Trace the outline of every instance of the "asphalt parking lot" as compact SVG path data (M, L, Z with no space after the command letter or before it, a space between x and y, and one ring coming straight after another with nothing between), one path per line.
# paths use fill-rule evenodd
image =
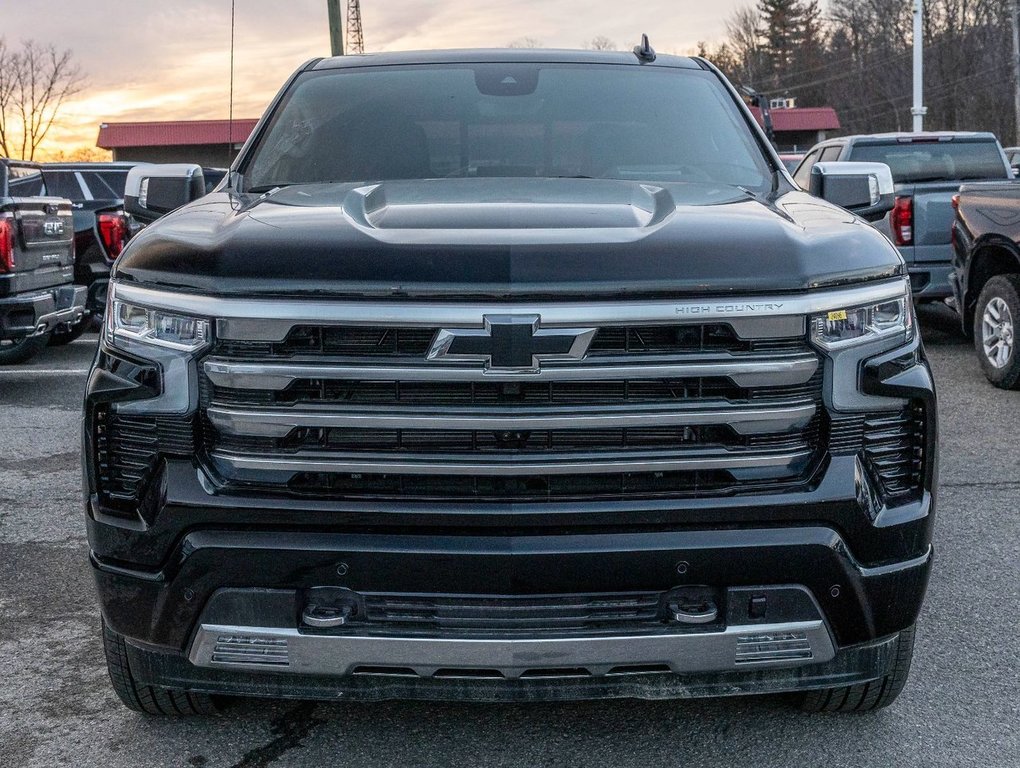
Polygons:
M505 765L708 766L1020 766L1020 392L1002 392L985 383L969 343L957 335L951 313L943 308L922 310L922 327L939 386L941 425L941 495L936 537L936 564L920 624L913 671L907 688L893 708L872 715L801 715L785 697L669 702L619 701L518 706L409 703L352 704L237 701L215 719L148 719L123 708L107 684L82 517L79 459L80 396L95 345L94 335L66 347L49 349L26 366L0 369L0 766L271 766Z

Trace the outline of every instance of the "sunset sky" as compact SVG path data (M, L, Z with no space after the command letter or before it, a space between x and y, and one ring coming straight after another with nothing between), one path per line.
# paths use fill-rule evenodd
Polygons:
M0 34L14 47L26 38L72 50L88 79L87 87L66 109L44 145L45 154L95 146L99 123L106 121L222 118L227 116L229 73L229 34L230 0L95 0L85 3L80 0L0 0ZM551 47L576 48L600 34L630 48L646 31L659 51L688 53L701 41L722 38L724 19L742 0L566 0L361 0L367 50L374 51L462 47L499 47L528 35ZM311 57L329 54L326 0L236 0L235 117L257 117L292 70Z

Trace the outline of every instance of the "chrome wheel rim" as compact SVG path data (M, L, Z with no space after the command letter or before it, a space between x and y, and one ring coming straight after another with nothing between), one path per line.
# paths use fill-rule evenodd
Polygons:
M1014 345L1014 323L1008 304L1001 298L996 296L989 301L985 308L982 319L982 341L984 353L987 359L995 368L1000 369L1006 366L1012 356Z

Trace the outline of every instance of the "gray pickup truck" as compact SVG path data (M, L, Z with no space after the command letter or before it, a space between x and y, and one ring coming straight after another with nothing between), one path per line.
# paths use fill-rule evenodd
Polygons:
M875 225L896 244L908 267L915 301L944 300L952 295L950 280L952 265L951 229L954 216L952 200L962 183L970 181L1012 179L1013 173L998 141L992 133L962 132L933 132L929 133L894 133L843 137L818 144L809 151L794 173L795 180L804 189L808 188L812 168L817 162L842 161L882 162L890 166L895 184L896 205L889 214Z
M73 328L83 320L87 289L73 285L75 246L71 204L69 200L48 196L39 165L0 159L0 365L22 362L46 345L53 332Z

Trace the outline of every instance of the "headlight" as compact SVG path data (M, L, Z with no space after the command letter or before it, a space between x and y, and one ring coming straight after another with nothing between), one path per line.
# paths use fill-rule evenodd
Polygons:
M864 306L834 309L811 317L811 333L813 342L824 349L835 349L865 343L882 338L902 336L904 342L911 341L914 333L914 320L912 303L908 288L903 296Z
M111 286L107 309L107 339L116 347L118 339L127 339L186 352L195 352L204 347L210 338L210 326L208 320L160 309L149 308L118 299L115 286Z

